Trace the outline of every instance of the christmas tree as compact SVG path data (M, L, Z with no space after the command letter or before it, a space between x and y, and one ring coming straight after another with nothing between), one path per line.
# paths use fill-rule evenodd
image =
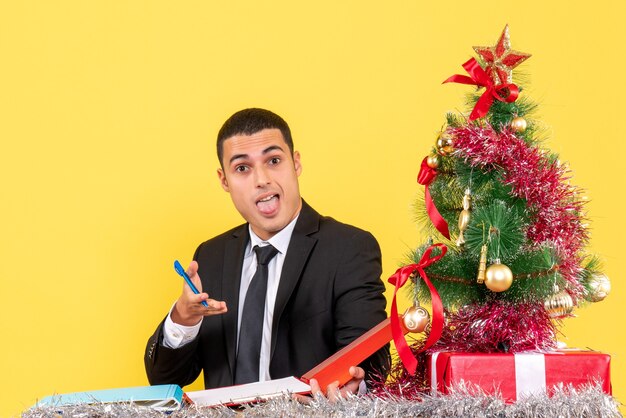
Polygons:
M411 255L411 264L398 272L389 280L399 288L411 273L411 289L415 303L404 316L404 327L415 332L425 331L429 338L411 345L412 354L425 350L494 353L554 349L557 345L557 334L561 319L571 315L575 307L604 299L610 288L610 280L601 272L598 258L583 251L588 239L583 196L578 188L570 184L570 172L557 155L541 146L545 134L532 117L538 106L524 95L522 87L512 70L531 56L512 49L507 25L494 47L473 47L479 57L462 64L468 75L454 75L443 82L476 85L476 90L468 96L469 115L449 113L430 155L423 160L417 182L425 186L425 196L416 203L417 218L432 238ZM395 340L400 356L411 374L417 364L407 364L406 349L398 338L396 329ZM433 318L420 306L420 302L432 302ZM396 369L395 379L401 379L406 370L400 366L400 374ZM432 240L446 244L433 246Z

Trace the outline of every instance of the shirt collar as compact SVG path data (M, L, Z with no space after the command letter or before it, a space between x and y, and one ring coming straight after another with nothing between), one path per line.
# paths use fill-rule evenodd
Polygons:
M295 225L299 216L299 213L291 222L267 241L260 239L254 232L249 224L248 227L250 238L250 242L246 252L248 253L252 251L252 248L257 245L262 246L267 245L268 243L275 247L282 255L285 255L287 251Z

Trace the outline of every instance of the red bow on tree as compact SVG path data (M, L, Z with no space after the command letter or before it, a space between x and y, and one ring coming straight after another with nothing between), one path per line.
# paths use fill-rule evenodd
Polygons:
M430 290L432 307L432 320L430 333L425 343L418 352L423 351L430 347L440 338L442 333L444 320L443 315L443 306L437 290L430 281L423 269L440 260L446 254L447 248L444 244L433 244L426 250L417 264L412 264L399 268L387 281L395 286L390 315L392 335L400 358L405 367L410 374L414 376L417 366L417 360L406 342L398 314L396 298L397 291L406 283L412 273L413 274L416 270ZM431 253L436 248L441 249L441 254L431 257Z
M514 83L508 83L496 85L485 71L474 58L472 58L462 65L463 67L471 77L456 74L446 79L443 83L453 82L457 83L473 85L486 88L486 91L480 97L470 115L469 120L471 121L486 115L493 103L494 99L504 102L510 103L515 101L519 94L519 89Z
M427 157L423 159L417 179L418 183L425 186L425 203L428 215L436 228L442 235L448 239L450 239L450 235L448 225L445 219L441 215L437 209L431 196L429 189L429 185L435 180L437 173L435 169L427 165Z

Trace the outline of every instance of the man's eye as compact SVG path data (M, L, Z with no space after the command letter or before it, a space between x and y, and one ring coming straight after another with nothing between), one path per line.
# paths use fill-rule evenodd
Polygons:
M248 167L243 165L240 165L235 167L235 171L240 172L246 172L248 169Z
M281 161L279 157L274 157L270 159L270 164L274 165L279 163Z

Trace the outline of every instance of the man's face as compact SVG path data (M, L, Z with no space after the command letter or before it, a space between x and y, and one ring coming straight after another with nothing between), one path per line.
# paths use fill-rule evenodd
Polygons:
M299 153L295 151L292 155L279 129L265 129L251 135L236 135L225 140L223 144L223 169L218 169L218 174L222 187L229 193L236 208L247 222L251 225L253 231L263 240L267 240L281 230L294 219L299 212L302 204L299 191L298 178L302 170Z

